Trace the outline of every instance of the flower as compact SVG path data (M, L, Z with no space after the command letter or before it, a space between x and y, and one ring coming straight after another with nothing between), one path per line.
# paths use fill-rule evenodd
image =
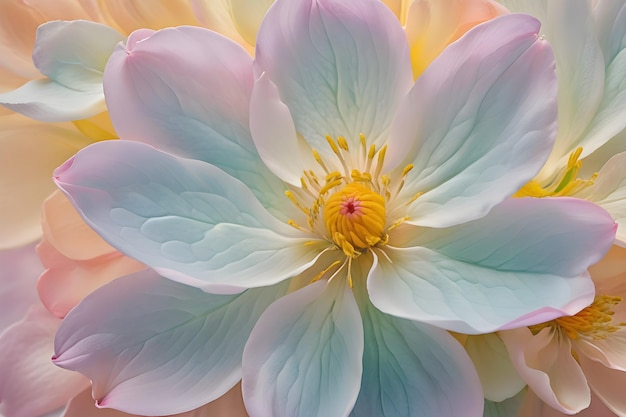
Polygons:
M236 44L203 29L186 27L131 34L126 46L116 48L106 68L104 82L107 105L117 131L126 140L101 142L84 149L55 172L56 181L86 220L111 245L155 269L120 278L89 294L64 320L55 340L55 364L89 376L99 405L142 414L165 414L189 410L221 396L243 376L243 393L250 415L376 415L410 414L419 408L425 415L481 415L483 401L474 370L459 344L445 330L482 332L540 322L579 310L594 294L584 270L606 252L614 236L614 222L597 206L580 200L506 199L539 171L550 150L555 131L555 81L551 49L538 36L538 21L523 15L504 16L477 27L446 49L414 83L408 47L398 20L378 1L276 1L261 25L254 59Z

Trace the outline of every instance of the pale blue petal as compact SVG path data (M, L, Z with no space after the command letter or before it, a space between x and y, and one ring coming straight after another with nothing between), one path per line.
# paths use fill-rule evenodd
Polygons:
M358 395L362 372L363 328L357 304L343 277L336 277L332 282L318 281L279 300L270 306L261 317L250 336L243 355L243 394L246 407L251 417L269 416L276 417L344 417L349 414Z
M505 15L476 27L441 53L418 79L394 119L388 144L390 152L386 160L389 167L412 163L413 168L398 199L402 202L422 193L407 209L408 222L427 227L447 227L484 216L492 207L514 193L540 170L549 154L556 134L556 81L553 55L548 43L538 38L539 21L524 15Z
M325 139L326 134L332 137L344 136L351 145L357 146L362 132L370 143L381 145L385 142L392 117L399 102L413 84L407 39L397 19L385 5L376 0L307 0L277 2L268 12L259 30L255 64L259 73L265 71L278 88L281 98L291 112L298 132L322 154L332 154Z
M251 290L232 296L208 294L198 289L173 282L150 271L142 271L116 280L92 293L65 318L55 338L55 363L64 368L81 372L93 381L93 393L100 407L114 408L130 413L144 415L159 415L174 414L196 408L217 398L229 390L241 378L241 359L245 343L257 319L268 305L287 291L286 283L267 288Z
M70 198L89 224L114 247L152 267L168 278L187 284L219 292L240 291L244 288L271 285L299 273L311 265L327 243L279 221L265 210L245 185L212 165L200 161L174 157L141 143L130 141L104 141L85 148L55 172L55 181Z
M267 208L275 208L284 197L283 185L263 164L256 151L249 132L249 102L253 84L252 59L246 51L232 41L206 29L194 27L177 27L154 32L143 30L132 33L126 46L120 45L113 54L104 74L104 86L107 104L112 121L121 138L145 142L170 153L211 163L245 183ZM274 215L281 215L280 211L275 211Z
M478 417L482 415L483 405L483 397L480 382L472 363L460 344L446 331L423 324L393 317L382 313L371 305L366 294L358 298L364 323L365 341L365 349L363 357L363 379L359 396L351 417L392 417L401 416L424 417Z

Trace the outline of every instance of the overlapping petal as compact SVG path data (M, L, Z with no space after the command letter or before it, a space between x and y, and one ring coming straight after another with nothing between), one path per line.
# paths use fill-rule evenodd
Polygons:
M363 378L358 399L352 412L352 417L436 416L440 417L473 416L482 416L483 404L483 395L475 369L460 344L446 332L428 325L397 318L382 313L369 302L366 294L361 294L359 301L364 324L365 346L363 358Z
M534 336L529 328L521 328L498 333L507 347L514 366L533 391L545 402L552 407L567 414L574 414L588 407L590 402L591 394L584 373L572 353L572 346L569 339L562 339L547 326Z
M102 76L106 63L116 44L125 39L122 35L108 26L88 21L54 21L41 25L38 29L33 58L36 67L47 79L34 80L11 92L0 94L0 103L16 111L38 120L49 122L84 119L105 111L104 95L102 89Z
M551 48L538 36L539 22L531 17L522 15L505 15L476 27L442 53L416 81L415 85L400 107L393 123L386 162L392 168L402 161L413 164L416 175L409 176L401 195L408 200L417 193L423 193L409 208L409 222L423 226L444 227L475 219L485 215L491 207L513 193L536 174L549 154L556 132L556 82Z
M0 230L0 248L18 247L36 240L41 234L40 217L41 203L54 189L54 185L50 180L53 169L81 148L89 143L89 139L81 135L70 126L63 124L47 125L26 119L19 114L0 116L0 122L3 127L0 131L0 143L2 147L0 154L0 187L4 194L0 202Z
M275 206L278 200L284 199L284 187L261 162L254 148L248 128L249 102L253 82L251 57L237 44L206 29L191 27L178 27L155 32L145 30L136 32L131 35L126 46L120 45L112 55L104 76L106 99L112 121L121 138L145 142L171 153L208 162L215 165L244 182L267 207Z
M325 138L343 136L355 148L359 147L359 134L365 135L368 143L380 146L385 142L392 117L400 100L410 88L412 78L406 37L396 18L384 4L377 2L330 0L326 1L307 0L296 2L277 2L269 10L259 30L255 64L258 74L265 72L277 87L281 99L290 110L297 132L322 155L333 155ZM279 162L292 157L284 152L273 157ZM295 141L296 137L281 139Z
M91 294L66 317L55 339L55 364L65 368L79 371L93 380L93 393L100 407L109 407L142 415L165 415L191 410L217 398L230 389L241 377L241 357L246 340L257 319L268 305L286 292L286 284L267 288L251 290L237 295L212 295L195 288L176 283L146 271L118 279ZM112 302L117 307L111 311Z
M108 242L122 252L154 268L167 277L186 284L221 292L240 291L244 288L270 285L294 276L308 267L327 244L323 240L299 231L276 219L264 209L245 185L213 166L200 161L175 157L138 142L126 141L104 141L84 149L55 172L55 179L60 188L67 194L89 224Z
M422 321L463 333L484 333L504 328L510 328L544 322L563 314L573 314L591 303L594 293L593 284L585 272L589 265L598 261L611 246L616 228L608 213L595 205L578 199L511 199L497 206L484 218L451 228L414 230L393 238L389 243L402 248L385 249L386 257L380 256L368 279L368 286L373 303L384 312L406 318Z
M336 279L330 282L319 281L286 296L271 305L261 317L250 336L243 355L243 386L244 400L251 417L269 416L278 417L300 416L305 417L348 416L358 395L362 372L363 327L356 302L344 279Z
M0 264L2 267L0 270L0 306L2 306L2 313L0 316L0 334L11 325L23 318L31 305L35 304L37 300L37 296L34 290L34 285L38 276L41 272L42 268L34 249L33 244L10 250L4 250L0 251Z

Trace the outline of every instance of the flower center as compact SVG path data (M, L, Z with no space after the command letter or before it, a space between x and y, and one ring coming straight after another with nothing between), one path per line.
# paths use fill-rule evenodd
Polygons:
M563 316L548 322L529 327L533 334L537 333L545 327L557 328L563 331L570 339L575 340L581 337L589 337L595 340L605 339L612 333L626 325L626 323L613 323L614 307L622 301L622 297L616 296L599 295L595 297L593 303L576 314L572 316Z
M582 147L579 147L570 154L567 166L562 174L549 184L543 186L534 180L530 181L514 194L514 197L534 197L539 198L543 197L566 196L571 196L584 189L593 185L599 173L594 173L589 179L585 180L577 177L579 171L582 166L582 161L579 159L583 149Z
M386 218L385 198L379 194L358 183L350 183L326 199L323 211L327 231L333 240L347 255L352 256L356 254L355 249L366 249L386 240L385 226Z

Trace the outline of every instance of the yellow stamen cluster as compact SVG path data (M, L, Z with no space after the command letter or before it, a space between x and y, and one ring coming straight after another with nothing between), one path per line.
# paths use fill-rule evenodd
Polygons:
M573 340L583 337L589 337L595 340L599 340L604 339L614 332L626 325L626 323L613 323L614 307L622 301L622 297L614 296L601 295L596 296L593 303L576 314L572 316L563 316L548 322L528 327L535 335L542 329L548 327L559 329L568 337Z
M385 175L381 175L386 152L386 146L377 149L375 145L367 146L365 136L360 134L358 150L352 152L347 140L341 136L334 140L330 136L326 137L327 143L337 159L333 164L323 159L318 151L313 150L313 156L322 171L305 170L301 179L301 186L299 190L287 191L286 195L306 216L308 228L312 231L329 239L350 258L359 256L361 251L387 242L387 230L396 226L405 219L401 219L387 224L386 204L395 197L402 188L406 177L414 166L407 165L392 189L391 179ZM294 227L301 228L292 219L287 222ZM323 217L324 221L320 223L319 218ZM319 173L324 172L323 178Z
M541 186L537 181L532 180L523 186L513 197L538 197L571 196L584 189L593 185L599 173L594 173L589 179L585 180L576 177L582 165L582 161L579 159L582 152L582 147L579 147L570 154L567 166L563 173L557 179L547 186Z

